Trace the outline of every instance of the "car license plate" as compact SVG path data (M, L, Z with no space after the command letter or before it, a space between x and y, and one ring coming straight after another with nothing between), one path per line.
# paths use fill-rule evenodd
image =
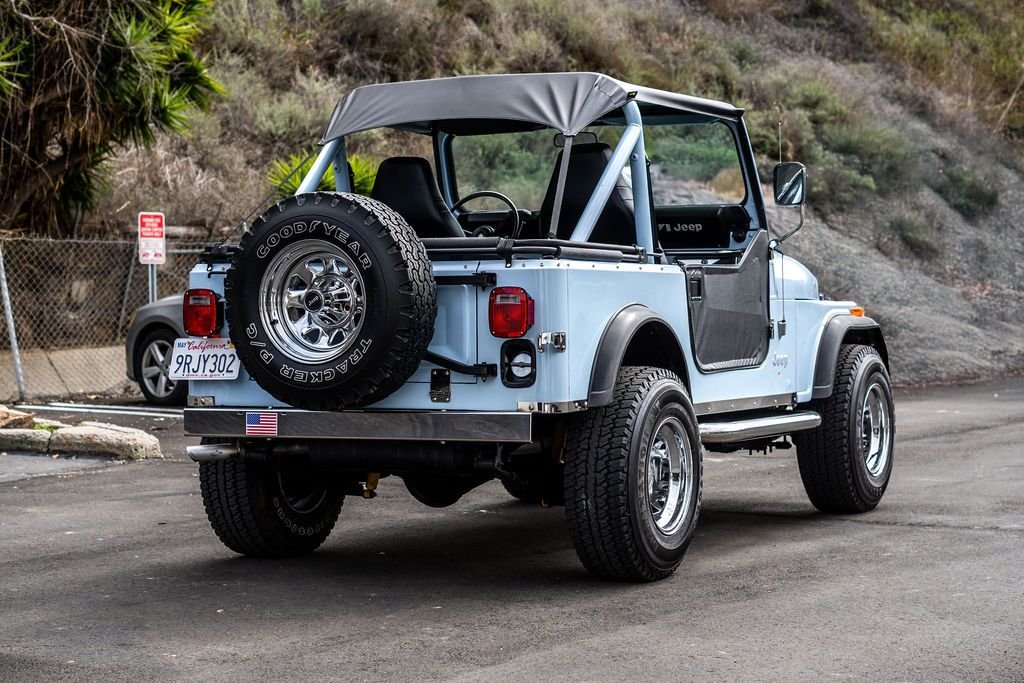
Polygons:
M230 339L178 338L175 342L169 365L169 378L173 380L211 380L234 379L238 377L240 363Z

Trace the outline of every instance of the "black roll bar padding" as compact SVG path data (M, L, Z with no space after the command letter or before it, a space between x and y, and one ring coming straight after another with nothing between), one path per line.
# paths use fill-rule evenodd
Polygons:
M618 245L580 242L556 239L529 239L519 240L496 237L492 238L428 238L422 240L430 258L436 260L454 260L462 258L501 259L509 266L512 258L517 255L528 255L552 258L568 258L593 261L620 262L627 260L646 262L646 252L636 245Z
M582 249L574 247L559 247L559 257L571 259L621 263L625 258L624 253L617 251L593 249Z

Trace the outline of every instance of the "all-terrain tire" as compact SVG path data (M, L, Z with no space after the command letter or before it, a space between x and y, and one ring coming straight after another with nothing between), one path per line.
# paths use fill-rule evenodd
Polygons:
M329 410L365 406L384 398L404 384L422 361L432 336L436 311L436 285L425 248L407 222L387 205L356 194L318 192L288 198L266 211L242 237L225 282L226 316L239 359L251 377L272 396L290 405L308 409Z
M821 511L833 513L864 513L876 507L888 486L893 464L894 431L895 419L890 378L882 358L872 346L847 344L840 347L831 397L814 401L807 407L821 414L822 422L818 428L796 433L794 438L801 477L810 502ZM869 402L873 406L878 417L873 417Z
M306 554L318 548L330 534L338 518L345 495L312 476L303 477L302 473L279 470L265 463L243 458L232 458L199 464L200 487L205 509L212 528L225 546L238 553L254 557L286 557Z
M601 577L627 581L655 581L669 576L681 562L694 533L701 507L702 461L698 427L690 399L680 379L668 370L650 367L623 367L619 373L612 402L604 407L591 409L582 414L569 429L565 450L565 512L570 535L580 560L589 571ZM676 500L679 516L663 529L654 511L651 484L654 472L653 457L669 426L686 468L687 495Z

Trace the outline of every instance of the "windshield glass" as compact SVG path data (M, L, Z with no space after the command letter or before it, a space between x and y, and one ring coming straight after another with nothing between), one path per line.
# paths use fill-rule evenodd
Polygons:
M731 130L721 122L695 124L691 123L651 126L645 127L645 145L651 164L651 184L655 206L724 205L742 203L747 195L735 140Z
M645 126L645 143L651 166L652 189L655 206L719 205L741 203L746 193L734 136L726 125L718 121L709 123L686 123ZM457 136L452 140L452 154L458 199L480 190L493 190L506 195L520 208L533 211L540 209L561 148L555 145L555 131L546 129L537 131ZM595 134L598 140L614 148L621 134L621 126L590 126L585 132ZM505 210L505 205L495 199L481 199L471 203L468 210Z
M479 190L492 190L507 195L519 209L536 210L540 208L559 150L554 144L554 131L546 130L455 137L452 143L452 151L458 195L464 197ZM466 208L471 209L506 210L506 206L496 199L481 199Z

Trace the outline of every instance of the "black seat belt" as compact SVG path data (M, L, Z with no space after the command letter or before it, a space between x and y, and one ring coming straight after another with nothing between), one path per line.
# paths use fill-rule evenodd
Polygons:
M555 238L557 235L557 230L562 204L572 144L574 136L564 135L564 142L565 140L556 187L552 216L548 234L548 238Z

